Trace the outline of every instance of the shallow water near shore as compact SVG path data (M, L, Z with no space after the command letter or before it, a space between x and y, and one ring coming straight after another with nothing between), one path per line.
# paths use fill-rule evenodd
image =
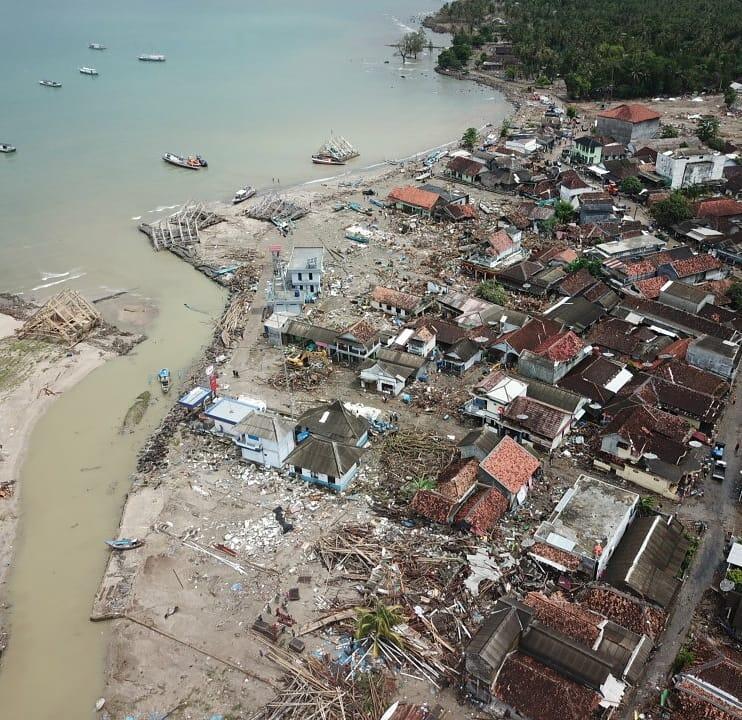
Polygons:
M114 536L137 450L168 408L154 381L158 368L169 365L177 380L208 340L225 293L171 255L153 253L145 237L136 231L136 219L149 220L187 200L227 199L243 183L266 187L279 178L281 186L328 177L328 169L310 165L309 156L333 129L351 139L363 154L347 171L452 140L467 126L500 121L508 109L497 92L436 75L429 55L403 67L386 44L396 40L415 15L434 8L403 0L381 0L372 4L330 0L309 4L300 0L265 3L249 0L131 2L32 0L5 10L0 36L3 97L0 101L0 140L18 146L15 156L0 156L0 291L22 292L42 298L70 286L96 298L123 287L159 306L158 317L146 331L150 338L129 356L109 362L60 398L36 427L22 474L20 534L9 584L11 642L0 662L0 718L77 720L91 716L102 684L107 626L86 619L108 554L102 540ZM146 388L158 398L132 436L117 433L128 406ZM168 167L159 159L163 152L201 152L211 163L207 171L191 172ZM137 54L166 53L166 63L138 63ZM99 68L98 79L78 75L82 64ZM38 86L41 78L63 81L60 91ZM108 45L105 53L86 49L93 40Z

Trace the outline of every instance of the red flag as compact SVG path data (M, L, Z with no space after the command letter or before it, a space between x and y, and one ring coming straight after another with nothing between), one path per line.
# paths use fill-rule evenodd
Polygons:
M210 376L210 388L215 395L216 395L218 390L218 386L217 377L215 373Z

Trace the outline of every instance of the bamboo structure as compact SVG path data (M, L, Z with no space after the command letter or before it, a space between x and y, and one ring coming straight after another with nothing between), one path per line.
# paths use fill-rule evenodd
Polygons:
M101 316L92 304L76 291L72 290L64 290L52 298L31 317L24 325L19 332L20 338L39 338L72 346L81 341L101 321Z
M299 203L293 200L289 200L277 194L270 194L263 198L255 204L250 206L244 211L244 215L251 218L259 220L269 221L275 224L286 223L290 223L303 217L308 214L309 210L306 206Z
M175 213L154 223L141 223L137 228L150 238L155 250L168 249L175 247L184 247L200 243L200 231L211 226L223 221L223 218L206 209L203 203L192 203L185 205Z

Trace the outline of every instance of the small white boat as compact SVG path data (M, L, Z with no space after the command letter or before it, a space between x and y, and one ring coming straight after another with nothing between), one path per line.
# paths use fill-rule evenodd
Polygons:
M138 57L139 61L148 62L166 62L166 56L161 54L143 54Z
M46 87L56 88L60 88L62 87L62 83L58 81L44 80L40 80L39 84Z
M80 67L79 69L79 73L91 76L97 76L99 75L98 71L94 68L88 67Z
M0 152L5 153L11 153L16 152L16 147L10 144L4 143L0 143Z
M98 43L93 42L88 45L89 49L102 51L107 49L105 45Z
M311 159L314 164L322 165L326 165L339 166L345 165L345 161L337 159L329 155L313 155Z
M432 172L429 171L425 171L415 176L415 180L418 181L423 181L428 179L432 177Z
M232 204L238 204L247 200L252 197L256 194L256 189L249 185L239 189L235 194L232 200Z

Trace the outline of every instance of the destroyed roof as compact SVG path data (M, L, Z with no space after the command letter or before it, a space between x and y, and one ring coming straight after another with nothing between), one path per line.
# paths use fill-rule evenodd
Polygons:
M654 405L672 412L677 412L705 422L713 422L721 409L719 404L714 397L687 387L676 384L662 377L654 377L641 373L636 377L643 380L643 384L635 390L634 395L650 405Z
M664 608L668 607L680 586L679 573L690 542L685 538L681 524L675 522L670 524L661 516L638 517L629 527L610 560L606 572L605 579L616 587L629 589L641 597L648 599Z
M428 210L432 210L439 201L440 197L437 193L427 191L417 187L411 186L396 187L388 194L388 199L393 202L398 202L421 208Z
M528 486L534 475L541 468L541 463L528 451L509 436L504 436L499 443L484 459L480 465L481 469L497 480L500 484L515 495L524 487Z
M450 515L452 511L454 503L450 500L431 490L421 489L416 491L410 504L410 508L415 512L424 517L434 522L444 524L448 523Z
M587 345L571 330L546 339L533 350L535 354L545 358L555 363L566 362L575 358Z
M718 259L708 254L700 254L684 260L677 260L671 263L670 266L679 278L689 277L697 274L720 269L723 265Z
M456 220L476 219L478 216L478 212L476 206L472 204L449 204L444 207L445 212L451 219Z
M430 328L427 326L423 326L417 330L411 338L411 339L426 343L436 337L435 330Z
M501 229L487 238L487 243L489 247L487 252L489 253L491 248L492 254L499 255L511 249L515 245L512 239L504 229Z
M648 407L644 405L632 405L619 411L603 431L603 435L616 434L630 444L634 456L650 453L657 455L661 460L676 466L687 452L686 441L690 434L692 427L688 420L655 407Z
M312 435L307 439L299 444L286 459L286 465L309 470L314 473L336 478L341 478L358 462L365 451L361 448L352 445L330 441Z
M585 291L596 283L597 281L587 268L580 268L580 269L568 275L559 285L559 290L566 295L573 296Z
M580 561L578 557L566 551L547 544L542 542L535 542L529 549L529 554L539 559L548 561L548 564L552 564L566 571L576 571L580 566Z
M622 365L600 355L593 355L586 358L558 382L559 387L568 389L601 405L609 401L631 377L631 373L625 369Z
M316 343L321 343L329 345L335 342L339 334L337 331L322 327L298 320L289 320L284 327L283 334L292 337L296 337L312 341Z
M590 186L582 180L575 170L567 170L559 177L559 181L563 187L571 190L591 188Z
M282 437L292 434L295 426L287 420L275 414L262 411L254 411L234 427L236 431L242 434L274 442L278 442Z
M369 422L363 418L355 416L347 409L341 401L337 400L329 404L322 405L308 410L301 415L297 421L297 426L307 428L312 435L316 435L341 442L349 442L354 444L369 430Z
M450 172L474 177L480 174L482 171L486 170L486 166L479 162L465 157L455 157L448 163L447 168Z
M729 198L714 198L699 202L696 213L697 217L733 217L738 215L742 215L742 202Z
M565 412L549 406L535 400L522 396L516 398L506 409L503 415L506 419L520 427L525 429L534 434L553 441L569 421L570 415Z
M416 322L415 327L427 327L432 329L436 334L436 341L439 345L448 346L454 345L457 341L467 336L467 331L456 324L428 316L423 316Z
M378 330L366 320L360 319L351 325L338 336L340 338L351 338L356 340L363 344L365 344L378 338Z
M497 526L498 522L507 513L509 506L509 502L498 489L494 488L479 489L465 502L455 516L454 522L457 526L468 530L480 537L489 537Z
M661 365L652 372L654 374L683 387L693 389L698 392L717 397L725 395L729 390L729 383L716 374L694 367L683 361L675 358Z
M598 709L602 697L596 692L565 677L543 664L521 652L515 652L507 657L503 664L492 692L498 699L515 710L520 714L532 720L589 720Z
M531 255L533 259L545 264L553 262L559 262L568 264L579 258L578 255L572 248L555 246L551 246L536 252Z
M371 299L381 304L400 308L411 311L418 307L422 300L419 296L394 289L381 286L376 286L371 294Z
M661 609L651 606L620 591L607 586L594 586L588 588L580 598L580 602L586 607L602 615L623 627L639 635L644 634L655 640L662 634L668 615Z
M534 318L529 321L521 328L506 334L497 340L494 344L498 344L504 340L515 352L519 353L527 349L533 350L540 345L547 339L555 336L563 329L561 324L547 318Z
M557 592L549 597L540 592L529 592L523 600L524 604L532 608L535 618L544 624L589 647L593 647L601 634L600 624L603 618L596 613L584 608L580 604L569 601Z
M642 280L635 281L634 285L643 297L650 300L655 300L659 297L661 288L667 283L668 279L666 276L661 275L656 277L649 278Z
M467 495L473 484L476 484L479 464L476 459L469 459L464 461L451 464L441 473L436 491L440 495L445 498L452 501L457 502L461 500Z
M640 104L621 104L611 109L605 110L598 113L598 117L620 120L634 124L659 119L661 114L650 108Z
M498 433L486 425L481 428L473 430L466 434L457 445L460 449L468 447L476 447L485 455L491 452L497 445L500 440Z

